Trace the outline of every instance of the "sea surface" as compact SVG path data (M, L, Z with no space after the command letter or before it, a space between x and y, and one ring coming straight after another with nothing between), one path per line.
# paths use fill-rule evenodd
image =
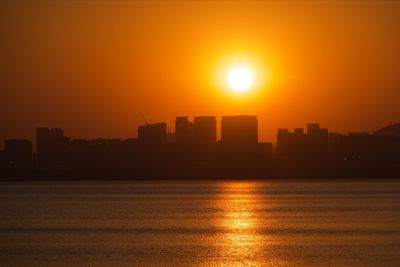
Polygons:
M400 266L400 180L382 180L243 181L109 182L42 182L0 183L0 266Z

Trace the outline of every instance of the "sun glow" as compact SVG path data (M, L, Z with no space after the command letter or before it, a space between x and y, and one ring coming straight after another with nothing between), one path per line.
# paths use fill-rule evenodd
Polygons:
M241 67L236 67L229 72L227 79L229 85L232 90L240 92L248 90L251 86L253 82L253 77L252 72L248 69Z

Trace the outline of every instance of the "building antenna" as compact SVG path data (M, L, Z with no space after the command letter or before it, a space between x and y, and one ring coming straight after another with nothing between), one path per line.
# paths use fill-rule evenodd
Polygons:
M146 126L147 124L148 126L148 123L144 115L142 114L144 113L140 113L143 120Z

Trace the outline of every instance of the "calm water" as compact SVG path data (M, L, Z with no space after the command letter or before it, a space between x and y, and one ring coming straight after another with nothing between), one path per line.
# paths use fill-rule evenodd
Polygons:
M0 183L0 266L7 266L400 266L400 181L388 180L370 180L366 181L252 182L147 182L59 183Z

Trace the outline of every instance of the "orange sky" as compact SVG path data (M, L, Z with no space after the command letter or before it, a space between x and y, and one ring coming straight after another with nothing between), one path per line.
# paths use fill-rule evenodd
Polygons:
M136 137L136 126L143 122L140 113L144 114L149 122L167 121L172 131L175 116L249 114L259 115L260 141L274 141L277 128L304 127L307 122L318 122L333 131L369 131L400 120L400 2L360 1L327 3L317 2L182 1L83 1L28 1L15 3L0 3L1 56L0 91L0 139L15 137L33 138L36 126L61 127L72 137ZM255 85L250 92L238 95L228 91L225 81L226 71L238 64L248 65L255 73Z

